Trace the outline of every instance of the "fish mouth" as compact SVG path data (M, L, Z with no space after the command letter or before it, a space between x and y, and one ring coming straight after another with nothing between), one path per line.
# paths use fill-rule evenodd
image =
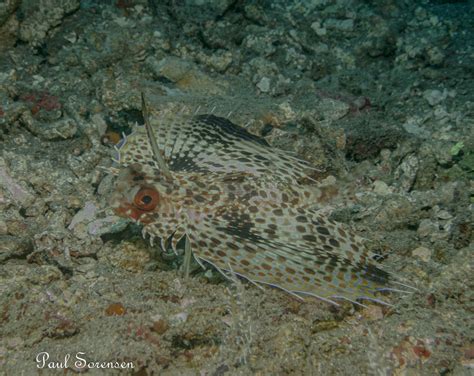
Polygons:
M122 202L117 206L113 208L116 215L120 217L130 219L143 225L146 225L152 222L152 218L146 215L150 212L138 208L134 205L128 202Z

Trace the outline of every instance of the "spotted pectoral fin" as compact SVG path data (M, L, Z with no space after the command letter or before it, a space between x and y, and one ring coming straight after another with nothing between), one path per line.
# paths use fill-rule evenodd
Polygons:
M198 223L189 234L194 255L201 261L206 261L223 271L231 269L235 273L255 283L268 284L299 295L310 295L335 303L338 298L354 301L362 297L375 300L377 290L388 286L391 278L389 274L378 267L377 263L364 255L357 257L330 243L329 236L323 241L318 236L318 229L309 221L312 215L308 214L308 234L303 234L295 229L299 222L294 217L292 221L264 224L252 221L250 217L238 216L231 222L222 218L216 218Z
M148 234L152 247L157 241L162 251L167 252L170 246L174 253L177 254L177 245L178 243L186 233L186 227L185 220L179 217L175 218L161 216L157 213L152 213L150 216L151 220L143 226L142 232L144 239Z

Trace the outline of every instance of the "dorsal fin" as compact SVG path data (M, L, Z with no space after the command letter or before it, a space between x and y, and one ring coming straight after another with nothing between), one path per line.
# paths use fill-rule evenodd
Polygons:
M153 153L154 158L158 165L160 169L160 171L169 181L173 180L171 172L168 167L163 156L163 154L160 150L157 144L155 136L151 125L149 119L149 114L144 95L142 91L141 96L142 113L144 120L145 126L149 143Z

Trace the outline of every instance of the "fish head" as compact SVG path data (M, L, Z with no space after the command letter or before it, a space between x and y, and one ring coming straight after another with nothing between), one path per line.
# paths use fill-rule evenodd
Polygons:
M158 216L169 216L174 210L172 199L171 200L173 188L171 183L158 173L154 173L152 177L145 172L142 164L134 163L120 169L117 178L114 192L111 197L109 204L117 215L137 221L145 225L154 222Z

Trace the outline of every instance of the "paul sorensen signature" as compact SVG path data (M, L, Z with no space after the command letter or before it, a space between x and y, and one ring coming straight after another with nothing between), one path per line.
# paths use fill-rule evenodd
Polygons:
M67 353L61 358L58 357L56 360L52 360L48 352L41 352L37 354L35 359L37 368L42 369L46 368L49 369L69 369L67 368L84 369L134 369L134 364L130 361L100 361L87 359L87 354L84 352L78 352L74 354Z

